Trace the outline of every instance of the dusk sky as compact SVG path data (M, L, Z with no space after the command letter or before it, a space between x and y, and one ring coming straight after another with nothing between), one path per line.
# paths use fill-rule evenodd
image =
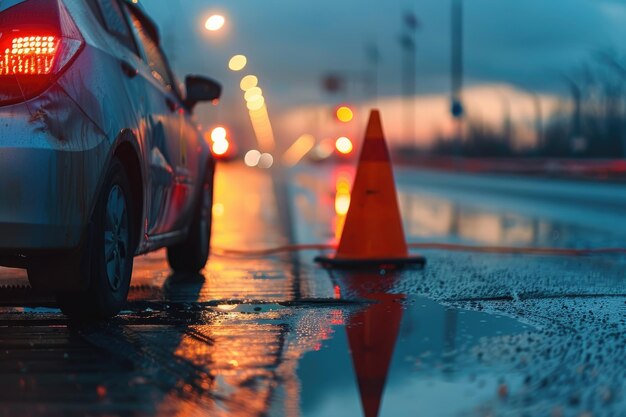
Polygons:
M268 100L276 111L283 111L289 106L338 101L363 99L365 88L362 82L353 80L346 94L340 97L327 96L321 89L321 77L328 72L360 72L370 69L366 53L367 44L376 44L380 50L379 95L387 98L401 95L402 50L398 41L403 26L402 15L411 9L421 22L417 34L417 94L448 94L450 87L450 0L393 1L353 0L321 0L310 2L287 0L240 0L218 1L188 0L142 0L143 5L160 26L164 47L180 77L189 72L208 74L224 83L226 101L240 99L239 79L248 72L256 74ZM465 82L467 86L506 84L520 90L546 94L567 95L561 76L586 63L595 51L609 49L626 53L623 41L626 37L626 0L472 0L465 2ZM213 13L221 13L227 17L226 27L221 33L210 33L203 29L204 20ZM227 65L230 56L241 53L248 57L248 67L240 73L228 72Z

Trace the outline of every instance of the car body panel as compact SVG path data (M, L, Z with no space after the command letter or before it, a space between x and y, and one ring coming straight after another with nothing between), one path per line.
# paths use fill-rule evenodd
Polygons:
M101 171L105 165L109 146L105 135L80 109L72 99L58 86L54 86L39 97L29 102L0 108L0 118L2 125L2 144L0 148L0 236L0 249L13 248L25 248L40 249L53 247L66 248L77 246L90 214Z

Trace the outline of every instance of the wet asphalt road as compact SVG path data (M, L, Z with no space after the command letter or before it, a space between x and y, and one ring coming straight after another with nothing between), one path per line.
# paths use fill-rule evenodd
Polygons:
M114 321L99 323L68 323L47 296L28 290L23 271L0 269L0 302L0 415L7 416L168 416L221 415L244 416L626 416L626 259L623 255L547 256L423 250L429 262L425 269L390 273L343 274L322 270L312 262L316 250L259 257L236 255L222 249L258 249L294 243L333 243L342 227L352 170L347 167L301 167L273 180L269 172L231 164L219 167L214 212L213 255L202 276L172 276L161 252L137 258L128 308ZM410 242L458 243L491 246L586 248L626 247L626 186L530 179L475 177L397 169L399 200Z

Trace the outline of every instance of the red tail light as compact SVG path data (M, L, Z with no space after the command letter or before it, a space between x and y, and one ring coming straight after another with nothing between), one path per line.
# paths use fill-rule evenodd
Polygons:
M27 100L39 94L52 85L82 48L84 41L77 28L64 6L59 0L27 0L0 13L0 105L4 105Z
M59 44L59 39L55 36L48 34L35 36L17 37L7 39L7 44L3 54L0 60L0 75L50 75ZM12 43L8 48L8 41Z

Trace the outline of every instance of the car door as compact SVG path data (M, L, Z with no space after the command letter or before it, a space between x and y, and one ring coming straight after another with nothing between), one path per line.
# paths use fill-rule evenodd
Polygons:
M151 197L148 221L148 235L152 236L164 234L177 230L177 221L189 198L190 191L184 176L185 150L181 151L182 120L183 106L170 70L159 46L158 31L139 9L126 4L125 7L145 62L139 67L139 76L145 81L149 113L146 124L149 132L149 185Z

